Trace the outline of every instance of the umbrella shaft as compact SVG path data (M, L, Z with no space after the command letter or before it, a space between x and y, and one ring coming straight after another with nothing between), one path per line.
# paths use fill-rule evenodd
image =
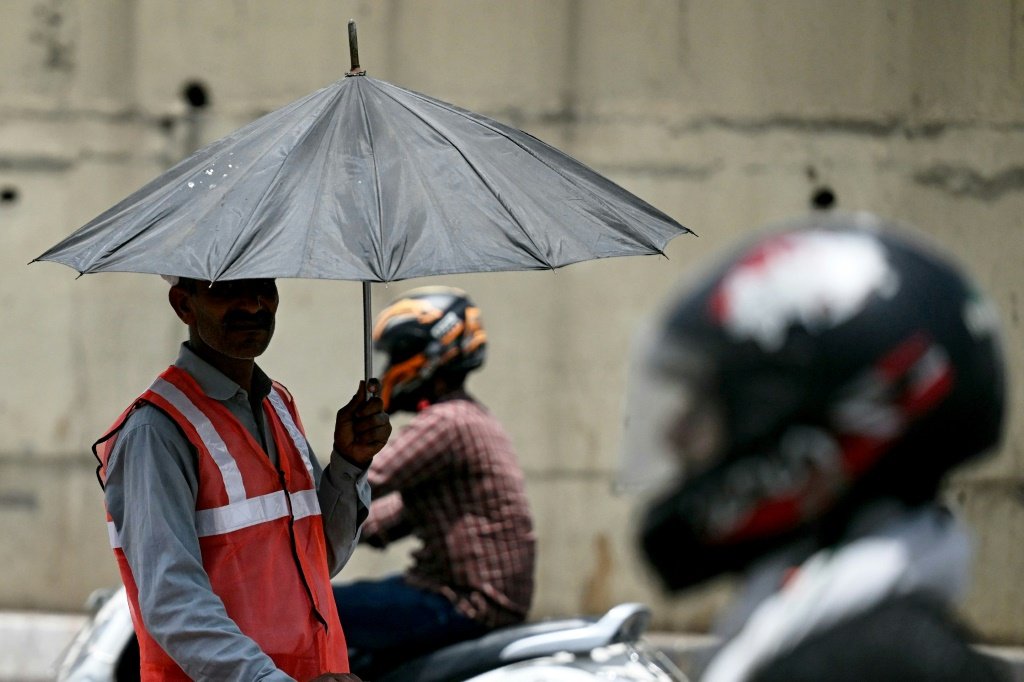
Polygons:
M373 375L372 358L372 335L371 330L372 326L371 313L371 291L369 282L362 282L363 310L364 334L364 379L368 382Z

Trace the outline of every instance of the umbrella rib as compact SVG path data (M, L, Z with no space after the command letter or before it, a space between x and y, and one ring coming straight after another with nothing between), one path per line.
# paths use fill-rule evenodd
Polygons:
M362 90L357 88L360 106L367 132L375 186L375 195L377 204L379 248L378 261L378 276L385 282L389 281L390 273L389 268L385 268L383 263L384 243L384 226L382 186L375 152L374 137ZM366 82L372 82L369 78Z
M314 203L309 213L311 217L318 215L323 195L322 189L327 178L327 172L320 172L317 190L313 196ZM337 127L334 120L337 109L331 105L324 109L331 111L329 131L329 137L323 146L330 150L334 137L337 133ZM308 226L313 223L310 220L305 231L305 237L301 251L307 259L310 253L310 242L313 230ZM298 142L304 141L312 129L317 127L319 116L317 116L314 123ZM331 101L335 101L342 96L340 86L338 92ZM330 158L325 155L324 160L324 166L329 164ZM300 146L297 142L296 147Z
M244 224L240 226L234 239L225 254L230 256L236 246L247 232L253 217L259 213L259 209L264 205L285 169L289 158L302 144L316 126L316 122L319 118L319 114L309 117L312 122L306 129L287 153L278 166L273 179L267 184L260 197ZM225 260L214 275L213 281L217 280L221 275L233 265L238 256L236 255L233 259ZM337 92L324 103L321 112L331 106L342 94L340 87ZM269 151L264 153L265 156Z
M535 253L530 254L546 268L554 270L555 266L540 255L542 250L522 222L515 214L512 209L475 165L463 152L461 148L450 138L435 127L419 113L394 96L383 88L379 88L382 94L392 100L426 125L447 141L458 153L492 194L514 223L533 246ZM414 95L417 93L392 86ZM424 100L432 104L429 100Z
M481 116L472 116L458 108L452 107L452 112L479 126L483 127L504 138L516 146L578 189L585 191L608 210L616 215L627 225L631 222L612 204L607 201L602 195L587 188L582 188L557 168L553 166L526 146L486 121L481 120ZM414 91L394 86L398 89L420 100L430 104L436 105L432 99ZM650 240L644 240L645 246L660 254L665 255L663 249ZM688 232L690 231L651 205L654 211L664 216L668 221ZM545 146L554 149L553 147L524 131L519 131ZM599 177L603 177L584 164L574 159L578 163L588 171Z

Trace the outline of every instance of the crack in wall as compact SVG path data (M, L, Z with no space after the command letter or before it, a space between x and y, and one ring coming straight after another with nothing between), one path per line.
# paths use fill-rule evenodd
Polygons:
M39 107L0 106L0 122L23 120L34 122L59 123L91 122L112 123L126 123L141 122L147 124L159 124L165 119L167 115L149 114L143 112L135 106L130 106L112 110L108 109L91 108L87 106L77 107L73 110L65 109L54 109Z
M902 117L859 118L853 117L822 117L787 115L748 118L713 115L693 118L675 125L669 125L668 129L675 135L700 133L713 129L738 132L746 134L766 134L779 131L818 134L846 134L878 138L898 136L908 139L934 139L955 131L973 131L1018 134L1024 132L1024 121L994 122L956 119L932 120L914 123Z
M1006 194L1024 191L1024 165L1012 166L992 175L987 176L970 167L963 165L937 164L914 173L913 180L920 185L936 189L954 196L978 199L985 201L993 201L1001 198Z
M74 165L74 161L69 159L48 157L6 157L0 156L0 171L17 172L58 172L67 170Z
M711 116L694 119L671 129L676 133L690 133L701 132L710 128L738 131L745 133L763 133L781 130L788 131L820 133L825 132L836 132L877 137L886 137L902 133L925 137L936 137L944 132L949 123L935 122L913 127L896 118L877 118L809 117L780 115L763 118L736 118L721 116Z
M681 164L665 164L651 163L645 164L633 163L594 164L595 168L599 167L602 173L608 175L628 175L659 178L673 178L700 181L707 180L722 170L722 163L701 165Z
M532 125L587 125L594 126L627 123L633 125L662 126L672 135L694 134L712 130L733 131L748 134L765 134L776 132L838 133L881 138L896 136L932 139L954 131L980 131L1000 133L1024 133L1024 121L995 122L955 119L931 120L915 123L898 116L872 118L784 115L753 117L714 115L672 119L667 117L638 114L585 114L576 109L562 106L556 109L528 110L518 107L483 109L478 112L506 124L522 128ZM145 111L133 106L111 111L86 107L70 111L66 109L30 108L0 105L0 123L19 119L63 123L79 122L138 123L146 126L167 127L168 120L177 121L181 115ZM253 108L247 112L239 110L226 113L218 118L241 126L271 112L265 108Z
M106 152L96 151L83 151L73 158L53 156L0 156L0 171L34 173L63 172L71 169L80 163L87 162L111 165L154 164L169 167L183 158L160 152L141 154L129 151Z

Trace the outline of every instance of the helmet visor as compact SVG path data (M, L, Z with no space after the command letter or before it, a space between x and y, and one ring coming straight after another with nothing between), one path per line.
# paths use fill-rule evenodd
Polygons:
M635 339L628 373L623 432L616 485L619 490L649 493L683 477L690 477L708 468L720 458L725 446L723 411L711 381L713 370L708 359L695 349L682 345L677 341L667 342L648 329L640 331Z

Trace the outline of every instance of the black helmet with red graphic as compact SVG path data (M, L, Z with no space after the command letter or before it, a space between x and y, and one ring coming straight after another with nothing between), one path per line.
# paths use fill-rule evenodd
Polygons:
M482 325L479 310L464 291L450 287L432 286L410 290L389 305L377 317L373 331L374 349L386 356L381 381L381 396L387 409L412 407L402 404L401 398L415 395L430 379L440 372L459 378L483 364L486 350L486 334Z
M763 232L670 304L647 343L641 364L652 385L638 394L659 400L661 441L683 475L647 511L641 536L645 554L670 589L682 589L715 575L742 570L758 557L794 541L813 537L819 545L835 541L856 511L883 497L910 506L933 501L948 470L997 446L1002 431L1005 382L995 310L954 263L918 238L865 213L818 213ZM635 405L631 410L651 411L653 405Z

